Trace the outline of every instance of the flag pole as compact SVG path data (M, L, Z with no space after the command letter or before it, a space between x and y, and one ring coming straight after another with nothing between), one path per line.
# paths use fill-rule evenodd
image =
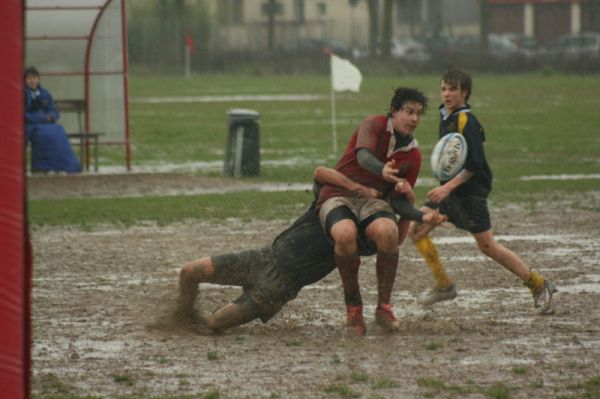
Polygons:
M337 153L337 142L336 123L336 119L335 98L335 91L332 85L331 92L331 96L332 118L332 142L333 154L336 155Z
M184 60L184 65L185 77L188 78L191 76L191 51L190 47L186 44L184 55L185 55Z
M332 148L334 156L337 154L337 144L336 121L335 98L334 76L333 63L333 52L330 56L330 62L331 96L332 120Z
M337 57L332 53L330 57L331 63L331 97L332 119L332 131L333 151L337 156L337 144L336 121L335 96L335 91L343 91L347 90L359 93L362 76L359 69L347 60Z

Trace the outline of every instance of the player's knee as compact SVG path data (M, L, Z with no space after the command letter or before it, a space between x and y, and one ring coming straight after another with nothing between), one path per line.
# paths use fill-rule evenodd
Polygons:
M396 223L390 219L383 219L378 223L370 225L367 231L369 238L374 241L379 251L387 252L391 252L398 248L398 229Z
M213 273L213 266L212 261L210 257L206 257L187 263L181 268L180 273L180 281L200 281L209 278Z
M351 222L349 223L340 222L332 227L331 231L331 235L334 240L336 244L342 247L348 247L355 244L357 237L357 229L355 224Z
M221 332L222 330L221 322L215 317L211 315L206 318L206 327L211 330L215 332Z
M493 256L496 251L496 246L494 242L478 242L478 247L482 253L489 257L493 257Z

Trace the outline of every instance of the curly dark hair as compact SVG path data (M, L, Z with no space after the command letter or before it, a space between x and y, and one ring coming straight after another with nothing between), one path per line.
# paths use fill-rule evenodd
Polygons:
M388 112L389 117L393 111L398 111L403 107L405 103L410 102L420 103L423 107L423 113L426 111L428 103L428 99L423 93L416 89L403 87L397 87L395 91L390 103L390 108Z

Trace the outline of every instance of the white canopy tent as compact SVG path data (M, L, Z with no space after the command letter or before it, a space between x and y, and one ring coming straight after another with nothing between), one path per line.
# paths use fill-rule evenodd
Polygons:
M100 145L119 145L124 147L127 170L130 170L130 155L128 109L127 58L125 7L125 0L26 0L25 17L25 66L36 66L42 76L42 84L49 89L56 100L83 100L84 108L80 127L77 114L62 113L60 122L68 131L103 132L98 141Z

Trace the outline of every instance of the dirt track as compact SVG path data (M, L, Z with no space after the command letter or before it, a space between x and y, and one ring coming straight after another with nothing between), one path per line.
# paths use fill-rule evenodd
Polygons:
M468 237L452 229L440 229L434 234L444 261L460 287L458 299L426 310L418 305L415 297L433 283L429 274L410 242L403 247L393 301L397 316L404 321L400 333L388 336L369 322L367 338L348 336L343 325L343 307L340 282L336 272L305 290L266 326L256 321L220 336L203 336L183 331L171 334L145 330L144 324L165 313L175 298L179 265L194 258L266 244L291 221L258 222L249 227L232 221L220 226L203 223L82 231L70 229L44 228L33 231L34 259L33 303L33 392L44 398L53 394L96 395L108 398L130 395L136 397L177 397L264 398L327 398L350 397L377 398L504 398L554 398L562 394L581 398L587 390L598 395L600 376L600 271L599 213L565 208L566 216L556 212L534 213L519 208L494 209L495 232L498 239L558 284L555 315L536 316L530 294L515 277L482 256ZM202 285L198 308L205 314L238 296L238 288ZM376 295L374 261L367 257L360 272L367 319L372 320ZM55 185L29 180L30 197L51 197ZM129 182L121 186L144 193L144 186ZM72 186L69 192L80 193L83 188ZM562 205L570 203L572 198L562 198ZM185 192L186 182L176 189ZM99 185L86 180L86 187ZM62 179L72 185L76 179Z

